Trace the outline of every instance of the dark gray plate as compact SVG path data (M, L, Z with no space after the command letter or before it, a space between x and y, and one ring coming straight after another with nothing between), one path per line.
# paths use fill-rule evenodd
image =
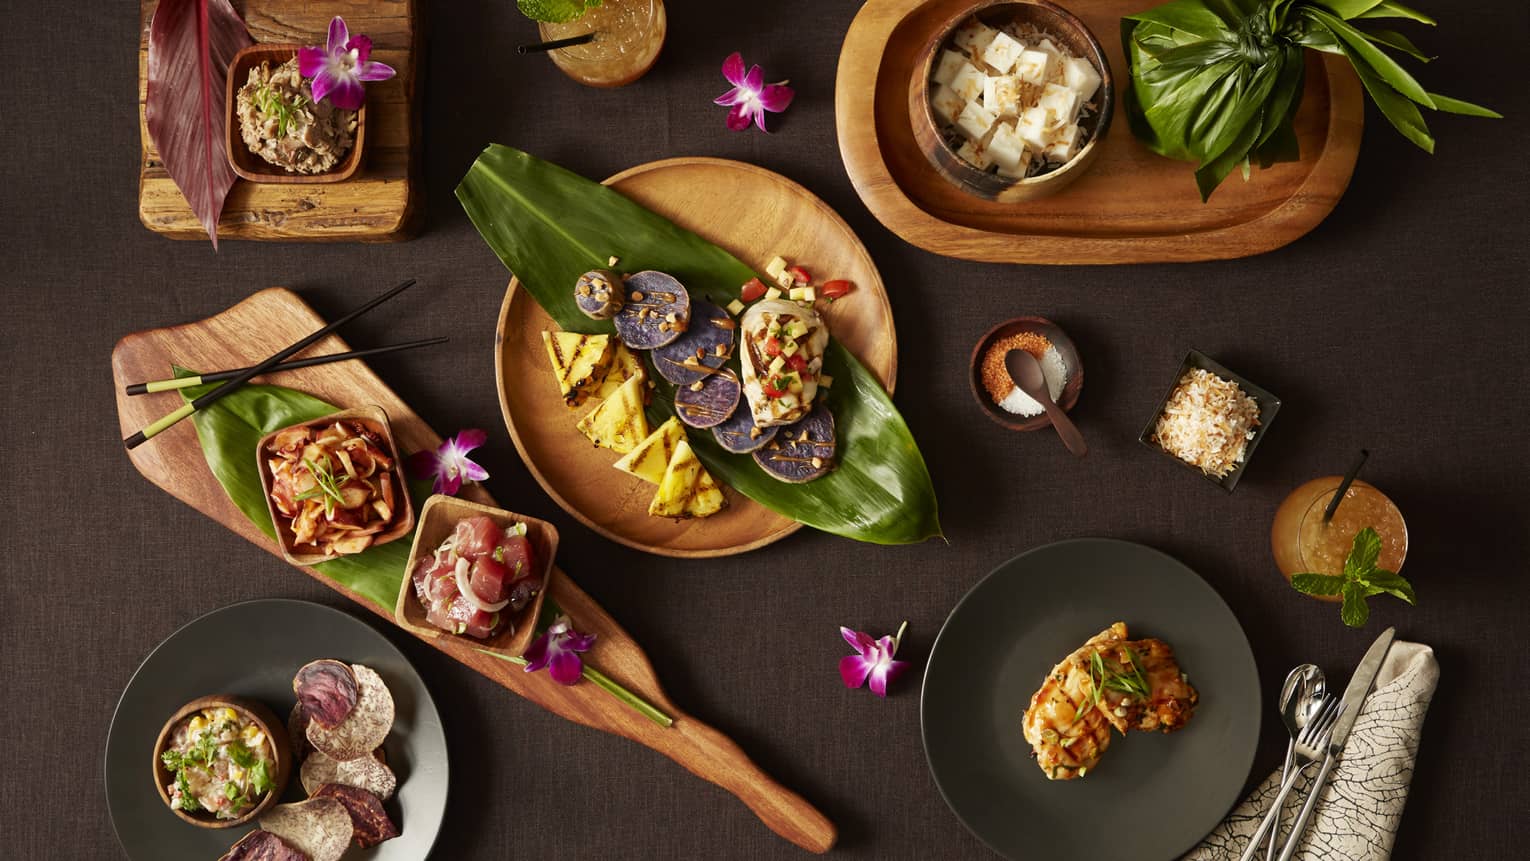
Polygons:
M369 666L380 674L393 695L398 715L384 746L388 763L400 777L397 794L384 805L400 828L400 836L366 851L351 849L346 858L376 861L416 861L427 856L440 829L447 801L448 765L446 743L438 711L423 682L401 652L367 624L343 612L310 602L275 599L250 601L221 608L188 623L155 648L138 669L121 696L108 735L104 768L107 801L116 834L129 859L216 859L253 826L206 830L181 821L164 805L152 781L151 762L155 740L165 720L182 704L206 694L231 693L263 702L284 721L295 702L290 682L297 669L310 660L328 657ZM294 766L283 801L299 801L305 796Z
M1254 759L1262 698L1254 658L1241 626L1216 591L1187 567L1161 552L1131 542L1080 538L1040 547L1006 562L974 587L952 611L934 644L926 669L921 702L922 735L930 768L941 794L965 826L1000 854L1013 859L1174 859L1193 846L1225 816L1238 798ZM1125 621L1133 638L1152 636L1168 641L1201 698L1192 721L1178 733L1116 735L1097 768L1078 780L1053 782L1035 765L1020 721L1032 695L1056 663L1113 622Z

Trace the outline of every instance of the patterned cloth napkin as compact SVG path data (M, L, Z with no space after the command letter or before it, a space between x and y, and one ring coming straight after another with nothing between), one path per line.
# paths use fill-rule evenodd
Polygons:
M1438 681L1439 669L1431 648L1422 644L1398 641L1391 648L1373 689L1356 720L1343 755L1336 763L1293 858L1302 861L1387 859L1390 855L1404 808L1426 712ZM1277 770L1181 861L1237 861L1279 790L1281 773ZM1316 765L1307 768L1286 801L1277 850L1281 848L1307 794L1306 789L1320 768ZM1266 857L1263 848L1256 858Z

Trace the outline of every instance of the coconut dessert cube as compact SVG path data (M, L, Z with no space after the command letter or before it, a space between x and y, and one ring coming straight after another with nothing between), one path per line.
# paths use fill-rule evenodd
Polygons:
M1040 50L1050 54L1055 57L1066 56L1066 52L1059 47L1048 38L1043 37L1036 47Z
M1004 32L998 32L984 50L981 56L982 60L995 71L1001 74L1007 74L1013 67L1019 56L1026 48L1023 44Z
M949 85L964 101L970 102L981 97L987 76L970 63L964 61L952 79Z
M974 58L979 58L993 40L998 35L997 31L976 20L970 20L956 31L953 38L955 44Z
M1048 132L1050 124L1048 111L1039 105L1028 108L1022 112L1016 125L1016 132L1028 146L1038 151L1046 149L1050 142L1050 136Z
M1100 86L1102 79L1091 63L1081 58L1070 57L1063 61L1064 84L1076 93L1080 105L1091 100Z
M1043 89L1038 105L1054 116L1054 122L1071 123L1076 119L1080 105L1076 93L1070 88L1051 83L1047 83Z
M967 59L963 54L952 50L943 50L932 77L937 84L949 85L963 65L968 64Z
M932 93L931 100L934 111L946 124L953 124L965 105L965 100L946 84L937 84Z
M1022 157L1014 166L999 165L997 169L998 174L1005 177L1015 179L1025 179L1033 157L1033 152L1027 147L1022 150Z
M961 132L971 141L981 142L986 136L996 120L996 115L984 108L979 102L968 102L957 119L956 125Z
M1014 66L1014 73L1021 80L1027 83L1038 85L1046 83L1052 73L1054 60L1053 55L1044 51L1032 49L1027 49L1020 54Z
M957 155L966 162L980 169L986 169L993 164L993 160L985 147L967 140L957 151Z
M984 106L999 116L1013 116L1019 113L1020 82L1015 76L989 76L985 82L983 97Z
M993 134L989 141L986 152L993 162L999 165L1000 169L1012 171L1019 169L1023 170L1023 166L1027 161L1027 150L1024 140L1020 137L1012 123L1000 123L994 127Z
M1061 129L1054 133L1050 143L1045 152L1048 160L1056 162L1066 162L1070 160L1077 154L1080 137L1080 128L1074 123L1069 123Z

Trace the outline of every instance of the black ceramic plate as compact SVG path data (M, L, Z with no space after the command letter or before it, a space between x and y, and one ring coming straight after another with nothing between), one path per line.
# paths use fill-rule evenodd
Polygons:
M972 589L952 611L932 648L923 685L921 711L923 740L931 772L945 800L966 827L1004 857L1058 861L1127 858L1142 861L1177 858L1217 825L1237 801L1253 761L1259 729L1261 698L1255 661L1241 626L1217 593L1189 568L1159 551L1120 540L1080 539L1039 547L1003 564ZM1168 641L1201 699L1190 724L1175 734L1116 734L1098 766L1081 779L1053 782L1034 764L1020 721L1032 695L1056 663L1115 621L1125 621L1133 638L1155 637Z
M441 827L447 799L448 763L445 738L438 712L424 684L402 653L371 627L346 613L316 604L293 600L256 600L221 608L186 624L158 646L140 666L120 698L108 735L104 768L107 802L118 839L130 859L216 859L253 826L206 830L181 821L165 806L153 783L151 763L155 741L164 721L181 705L205 694L230 693L263 702L284 721L295 702L291 686L293 673L307 661L328 657L366 665L379 672L396 701L396 721L384 745L387 763L399 775L399 791L384 805L400 828L400 836L366 851L351 849L346 859L416 861L427 856ZM304 796L295 763L283 801L300 801Z

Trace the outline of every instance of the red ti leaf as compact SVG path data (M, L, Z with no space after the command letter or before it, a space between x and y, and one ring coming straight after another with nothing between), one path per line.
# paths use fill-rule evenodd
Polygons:
M145 118L149 133L166 168L217 247L216 227L227 195L236 178L226 154L224 143L227 73L234 54L254 41L228 0L161 0L150 23Z

